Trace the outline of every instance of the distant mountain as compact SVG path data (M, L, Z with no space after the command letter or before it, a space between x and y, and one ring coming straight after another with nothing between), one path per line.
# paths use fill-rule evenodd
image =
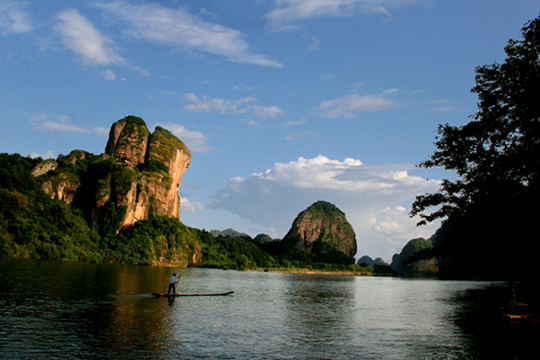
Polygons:
M253 240L257 243L263 244L268 243L270 243L275 241L279 241L281 240L272 239L269 235L265 234L258 234Z
M210 232L213 237L216 238L220 236L225 237L247 237L251 238L251 236L245 233L239 232L231 228L227 228L229 229L221 230L211 230Z
M430 259L416 261L410 264L405 263L407 259L417 252L433 248L433 243L431 239L418 238L409 241L402 250L400 254L394 254L392 261L391 268L402 276L432 276L436 275L438 270L437 265L437 259L434 257Z
M372 266L373 267L374 265L383 266L389 266L389 264L387 263L379 257L374 260L369 256L365 255L358 259L357 264L357 265L361 265L364 264L368 266Z
M285 251L296 250L310 254L314 262L354 263L354 256L357 251L357 245L354 231L343 212L334 205L325 201L317 201L299 214L294 221L292 227L280 243L282 247Z
M357 264L357 265L374 266L375 262L374 261L370 256L365 255L358 259Z

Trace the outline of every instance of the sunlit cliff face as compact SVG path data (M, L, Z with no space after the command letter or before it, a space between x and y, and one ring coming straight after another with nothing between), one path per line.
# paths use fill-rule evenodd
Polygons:
M187 168L191 161L191 154L186 145L166 129L157 126L153 134L149 132L143 119L133 116L129 116L114 123L111 127L105 153L101 157L104 166L99 166L99 173L89 174L96 178L90 189L94 192L86 199L93 199L93 213L106 204L112 202L117 206L125 206L126 210L125 214L120 222L119 229L133 225L136 221L146 219L151 215L164 215L179 218L180 199L178 195L178 187ZM71 203L85 180L80 178L76 171L63 170L55 160L45 160L32 171L35 178L59 168L59 173L42 183L42 188L49 196ZM66 159L74 166L85 158L86 153L82 151L73 151ZM83 191L88 191L88 187Z
M325 252L331 249L340 251L352 258L357 253L357 247L355 234L353 229L346 219L345 214L332 204L322 201L318 201L299 214L295 220L290 230L283 240L286 243L299 250L304 251L316 256L318 252ZM326 245L322 247L315 247L316 243L322 243Z

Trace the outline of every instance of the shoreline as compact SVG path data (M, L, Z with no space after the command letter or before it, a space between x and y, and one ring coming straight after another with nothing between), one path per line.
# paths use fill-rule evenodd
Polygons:
M264 268L260 268L258 269L246 269L245 271L273 272L278 273L304 274L317 275L329 275L352 276L394 276L391 274L375 274L371 272L349 271L327 271L319 270L297 269L280 269L272 268L268 269Z

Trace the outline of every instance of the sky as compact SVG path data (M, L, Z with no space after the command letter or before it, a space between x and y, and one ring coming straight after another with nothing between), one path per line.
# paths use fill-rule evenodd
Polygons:
M151 131L158 125L170 130L188 145L193 157L179 188L181 200L180 218L186 225L206 230L231 228L254 236L261 233L283 239L298 214L317 200L329 201L343 211L356 232L358 257L367 255L390 262L410 239L431 236L441 224L416 227L417 219L408 216L414 196L436 191L442 178L451 178L455 175L442 169L422 169L415 166L432 154L438 124L463 125L477 109L477 97L472 92L476 66L505 61L504 47L510 38L520 39L523 25L540 14L538 0L334 0L136 1L0 0L0 152L52 159L76 149L103 154L112 123L130 114L143 118Z

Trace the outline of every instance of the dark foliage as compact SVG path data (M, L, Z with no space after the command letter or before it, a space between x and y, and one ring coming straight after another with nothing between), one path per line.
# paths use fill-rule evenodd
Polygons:
M167 166L162 162L157 160L150 159L146 161L145 162L145 163L140 164L137 166L140 171L147 171L160 172L162 171L168 173L169 170Z
M509 273L513 271L522 278L532 271L534 240L534 221L540 214L536 205L540 190L540 108L540 19L536 18L526 24L522 30L523 40L510 40L505 48L507 57L504 63L481 66L476 69L476 86L471 90L479 96L478 111L467 124L462 126L440 125L435 145L437 149L429 159L420 163L421 168L440 167L455 171L457 177L456 181L444 180L438 192L417 196L411 211L411 216L420 215L422 224L442 218L448 233L436 249L446 257L441 265L441 271L446 265L450 275L461 266L460 277L499 277L500 266L499 261L502 257L511 259ZM434 212L425 213L433 207L438 207ZM469 270L463 270L466 263Z
M72 209L61 201L52 199L41 190L34 178L30 175L30 171L37 163L36 159L22 157L18 154L0 154L0 168L2 172L0 178L0 256L41 258L46 259L65 259L91 261L102 261L98 250L100 241L97 233L91 229L76 210Z

